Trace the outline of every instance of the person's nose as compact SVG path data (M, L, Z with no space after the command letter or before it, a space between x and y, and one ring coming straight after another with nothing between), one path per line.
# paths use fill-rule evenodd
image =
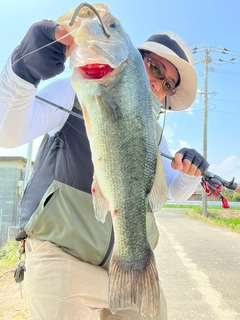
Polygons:
M152 80L151 82L150 80L150 85L151 89L155 95L156 94L158 97L158 98L160 101L163 100L166 95L164 91L163 90L162 85L162 81L160 80Z

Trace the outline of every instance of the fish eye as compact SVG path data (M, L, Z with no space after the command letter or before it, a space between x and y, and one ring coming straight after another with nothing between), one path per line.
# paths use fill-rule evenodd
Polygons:
M115 29L119 28L120 25L118 25L120 24L115 21L110 21L108 24L109 27L111 28L115 28Z

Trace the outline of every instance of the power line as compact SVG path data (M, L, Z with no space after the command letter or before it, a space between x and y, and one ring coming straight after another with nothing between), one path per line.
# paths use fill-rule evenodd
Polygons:
M215 61L225 63L231 63L235 64L235 63L239 64L240 62L240 52L230 50L225 47L220 48L218 47L210 46L209 49L212 53L218 53L225 57L225 58L221 57L213 57L211 58L211 62ZM206 47L200 47L194 46L196 47L192 48L192 53L195 54L200 53L204 51ZM195 60L196 62L202 58L195 58ZM227 57L230 56L228 60L226 60L226 57ZM239 59L239 62L235 60Z

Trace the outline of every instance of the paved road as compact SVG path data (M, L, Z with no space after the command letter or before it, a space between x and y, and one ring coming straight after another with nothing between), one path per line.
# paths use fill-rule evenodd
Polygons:
M155 251L159 274L164 292L168 303L169 320L240 320L240 235L217 227L205 224L199 221L185 218L182 209L164 209L156 215L160 234L159 244Z

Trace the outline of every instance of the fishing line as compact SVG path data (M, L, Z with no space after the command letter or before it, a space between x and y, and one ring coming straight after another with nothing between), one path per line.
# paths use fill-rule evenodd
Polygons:
M37 49L30 52L26 54L20 58L12 64L11 63L11 67L15 64L20 61L26 57L47 47L65 38L69 35L70 35L80 28L80 26L69 32L65 35L59 38L58 39L51 42L50 43L38 48ZM52 102L42 98L36 95L35 98L36 98L42 101L55 107L60 110L64 111L72 115L81 119L83 119L83 116L79 115L79 114L65 108L56 104L52 103Z
M67 120L66 122L74 129L85 137L89 138L88 137L88 136L79 130L74 126Z
M72 26L74 23L79 12L81 8L85 6L89 8L89 9L93 11L99 20L104 31L107 36L110 37L110 35L103 22L98 12L93 6L89 4L84 2L85 3L82 3L76 8L74 13L69 23L69 26ZM59 42L59 40L61 40L75 32L76 32L76 30L80 29L81 25L80 26L69 32L65 35L55 40L48 44L41 47L26 54L22 57L16 61L10 66L12 66L23 59L24 58L29 55L39 51L40 50L57 42Z
M163 112L164 113L163 122L161 133L158 144L158 146L160 146L163 136L163 132L165 127L166 115L166 110L167 100L167 96L165 96L164 101L164 107L165 111L160 111L160 116Z
M31 54L32 54L41 50L57 42L58 42L63 39L69 35L70 35L80 28L82 26L79 26L79 27L69 32L65 35L59 38L58 39L51 42L50 43L38 48L37 49L30 52L26 54L20 58L12 64L10 65L12 66L23 59Z

